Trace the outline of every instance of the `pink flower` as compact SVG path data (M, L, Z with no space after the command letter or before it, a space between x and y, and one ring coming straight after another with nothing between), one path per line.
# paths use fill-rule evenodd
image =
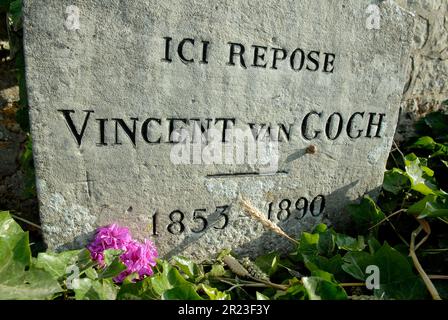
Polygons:
M153 268L156 264L156 258L159 256L157 250L154 244L149 240L145 239L143 243L133 240L129 232L128 228L119 227L118 225L114 224L108 226L99 228L92 242L87 247L91 254L92 259L98 262L100 266L104 266L104 251L110 249L123 250L122 254L120 255L120 259L127 268L114 279L115 282L121 282L128 276L135 273L139 276L135 280L141 280L144 278L153 274L152 266Z
M131 274L136 273L139 277L135 280L142 280L147 276L151 276L153 273L152 267L156 266L156 258L158 257L158 253L156 248L152 242L146 239L145 239L143 243L133 241L128 244L127 249L120 257L121 261L126 265L127 269L114 279L115 283L116 282L122 283L125 278Z
M126 250L127 245L132 239L130 234L128 228L119 227L118 225L114 224L108 226L99 228L94 239L88 247L87 247L91 254L92 259L99 262L101 266L104 262L103 252L108 249Z

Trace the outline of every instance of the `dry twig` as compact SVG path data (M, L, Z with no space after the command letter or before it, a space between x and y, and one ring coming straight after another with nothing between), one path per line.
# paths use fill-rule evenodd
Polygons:
M410 255L417 270L424 282L433 299L436 300L442 300L437 290L431 280L426 273L420 263L416 254L415 240L422 230L426 229L427 225L424 226L419 220L421 224L417 229L412 232L410 246ZM427 239L427 235L419 244L419 246L423 244L423 242Z

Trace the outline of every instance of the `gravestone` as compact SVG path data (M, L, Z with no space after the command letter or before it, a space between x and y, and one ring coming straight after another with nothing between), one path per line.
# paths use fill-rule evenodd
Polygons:
M348 221L345 206L366 194L375 195L379 191L399 112L398 108L405 85L413 18L390 0L377 5L365 0L247 1L186 1L48 0L39 2L27 0L25 4L25 45L27 80L40 212L44 235L49 248L57 250L85 245L96 227L114 223L129 227L138 238L152 238L164 258L179 253L198 259L211 256L226 247L242 254L253 255L275 249L284 250L289 244L243 213L239 199L245 198L293 238L321 222L342 226Z

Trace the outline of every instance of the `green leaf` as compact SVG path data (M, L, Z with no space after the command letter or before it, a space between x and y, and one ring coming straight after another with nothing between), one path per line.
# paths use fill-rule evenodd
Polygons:
M8 274L4 274L0 272L0 296L0 300L35 300L52 299L55 294L61 292L62 290L57 281L48 273L42 270L32 269L26 272L22 270L12 268Z
M270 300L270 298L257 291L256 294L256 300L261 300L259 301L266 300Z
M299 241L298 249L297 250L299 254L304 256L307 255L317 255L318 253L319 234L313 234L305 232L303 232Z
M210 300L230 300L230 298L231 298L229 294L218 290L219 289L213 288L204 284L200 284L199 287L202 291L204 291L207 296L208 296Z
M339 278L343 273L342 267L343 263L342 257L338 254L330 258L328 258L321 256L304 256L304 263L306 267L309 271L314 272L320 270L322 270L333 274Z
M372 254L372 255L381 248L381 244L380 243L376 238L371 235L368 239L368 245L370 254Z
M446 135L446 129L448 125L448 115L447 115L440 111L436 112L434 112L429 114L423 119L425 124L432 130L432 134L437 137L440 136Z
M342 269L356 279L363 281L366 281L367 276L365 272L367 266L373 264L374 258L366 252L348 252L343 258L345 263L342 265Z
M16 241L16 236L20 235L24 232L23 231L19 225L13 220L7 211L0 211L0 237L7 241Z
M52 275L42 270L31 268L25 272L28 264L24 264L24 254L15 252L16 250L23 251L23 245L28 242L28 234L24 233L11 248L10 243L11 238L4 237L0 237L0 300L19 299L17 300L47 299L52 298L54 294L58 293L62 290L57 281L53 279ZM29 248L25 251L29 252Z
M359 204L352 204L348 206L348 210L350 214L352 219L360 232L365 233L372 227L377 224L385 218L384 214L378 207L373 200L369 196L365 196ZM375 228L377 231L378 227Z
M384 177L383 188L383 189L396 195L403 191L409 189L411 185L410 182L409 178L406 173L401 170L397 168L393 168L393 169L386 172Z
M313 229L313 233L316 234L320 234L326 232L328 230L328 226L325 224L321 224L323 223L319 224Z
M203 273L201 269L197 264L186 258L181 256L176 256L172 258L173 264L176 266L190 278L194 280L195 279L201 276L203 276Z
M358 280L365 281L370 275L365 273L368 266L377 266L379 270L379 276L380 288L375 291L375 296L381 297L387 299L423 299L427 295L425 287L420 277L414 274L411 262L408 258L389 246L388 244L384 244L375 254L371 255L365 252L349 252L344 257L345 264L342 267L346 272Z
M3 240L4 245L8 247L12 251L14 263L20 264L22 268L28 267L31 263L31 251L29 245L29 237L28 232L24 232L18 224L11 217L8 212L0 212L0 239ZM0 262L1 265L1 259Z
M276 272L278 268L278 265L280 257L278 252L273 252L260 256L256 258L255 263L261 270L269 276L270 276Z
M106 266L110 265L122 254L122 250L110 249L108 249L103 252L104 257L104 263Z
M385 298L404 299L422 299L426 297L426 289L420 277L414 274L410 260L386 244L374 255L375 263L379 268L380 272L380 289L375 291L375 296L383 296L383 292Z
M113 261L98 273L98 278L100 279L113 278L117 276L123 271L127 268L120 259L119 257L115 257Z
M356 239L346 235L342 234L336 234L336 243L339 249L340 249L348 251L362 251L365 249L366 245L363 236L358 236L358 238Z
M77 265L79 268L80 272L84 271L92 267L97 265L97 262L96 262L91 259L91 255L90 251L86 249L82 249L81 251L80 249L77 259Z
M89 268L84 271L84 272L87 277L93 280L97 280L98 278L98 272L92 267Z
M154 290L151 283L151 278L147 277L141 281L135 282L136 283L124 281L120 288L120 289L117 295L117 300L152 300L157 299L160 297Z
M154 290L158 295L163 295L163 293L176 287L189 285L193 284L189 282L181 275L177 269L172 266L166 261L159 261L164 271L155 275L151 277L151 283Z
M164 300L203 300L197 293L194 287L194 285L190 284L183 284L185 285L176 286L173 288L164 292L162 296L163 301Z
M22 24L22 0L12 0L10 4L10 10L9 8L10 17L13 29L17 31L21 28Z
M0 299L46 299L51 297L62 290L58 283L51 274L45 271L36 269L31 264L31 253L29 243L28 233L23 231L20 227L10 216L8 212L0 212Z
M319 234L318 247L318 253L325 256L331 256L335 249L336 248L335 243L335 233L329 230L326 231Z
M43 252L39 253L35 263L35 267L42 269L46 271L52 275L56 279L62 278L67 275L67 267L68 267L77 263L79 253L82 251L80 250L75 250L71 251L67 251L59 253L49 252Z
M98 280L94 280L87 278L82 278L77 281L74 289L75 295L76 300L115 300L118 292L118 288L112 281L108 279Z
M437 144L434 140L434 139L428 136L422 136L424 137L420 137L415 143L411 145L411 148L420 149L424 149L433 151L435 148Z
M207 274L208 276L215 277L221 277L225 275L226 273L226 271L223 265L219 264L213 264L211 269Z
M438 190L432 177L434 173L427 167L421 163L421 159L414 154L410 154L405 157L406 172L411 182L411 188L416 191L421 193L424 195L435 194Z
M0 0L0 12L7 12L9 9L11 0Z
M421 219L428 217L436 218L437 217L448 217L448 200L446 196L427 195L421 200L415 203L410 207L409 207L407 211L409 214L418 215L418 218Z
M348 297L345 291L341 286L334 282L328 280L324 278L316 276L302 278L302 282L310 300L347 300Z
M151 284L155 292L159 295L161 295L166 291L172 288L173 287L170 283L166 275L162 273L163 274L158 274L153 276L150 278Z
M307 292L303 285L302 285L301 281L296 278L292 278L287 281L288 288L286 292L282 291L276 291L278 292L274 295L273 300L305 300L307 296Z

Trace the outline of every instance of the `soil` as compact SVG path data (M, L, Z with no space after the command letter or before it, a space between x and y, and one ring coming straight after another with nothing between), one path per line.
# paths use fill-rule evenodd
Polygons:
M36 246L42 246L42 240L40 229L32 224L40 225L37 197L26 195L25 190L25 176L20 166L20 156L24 149L24 144L26 140L27 134L23 132L15 119L15 115L19 105L19 89L17 85L15 62L8 57L0 62L0 211L8 211L15 216L23 228L30 231L30 240L36 243ZM8 52L9 47L7 42L0 41L0 49L3 47L2 53Z

